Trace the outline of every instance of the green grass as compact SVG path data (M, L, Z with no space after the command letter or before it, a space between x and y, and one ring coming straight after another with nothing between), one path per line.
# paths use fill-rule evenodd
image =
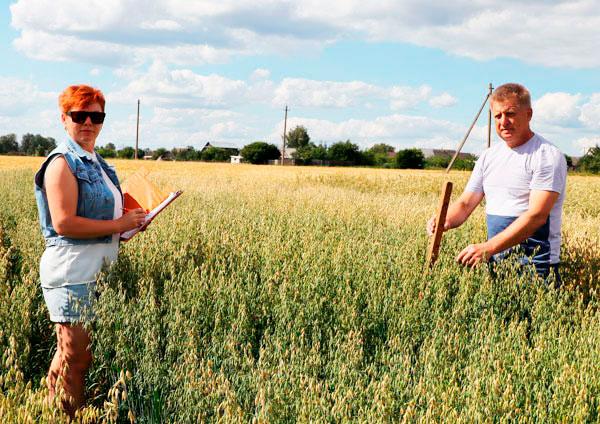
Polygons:
M464 227L446 234L439 262L427 278L422 273L426 243L424 223L435 210L441 182L447 177L443 173L382 170L295 168L164 164L151 169L157 181L186 191L145 233L123 246L118 263L99 278L101 295L92 329L95 362L90 373L88 416L127 422L130 410L140 422L343 422L440 421L599 422L600 368L600 300L596 291L600 267L599 226L600 177L571 177L565 210L564 289L556 290L518 276L509 265L493 280L484 268L469 270L455 265L453 258L466 244L486 238L481 207ZM4 422L22 417L51 422L51 410L40 405L45 392L40 382L47 370L55 343L38 282L38 264L43 248L32 190L32 170L0 170L0 197L6 201L0 211L0 352L5 351L0 367L0 419ZM468 173L451 174L458 193L464 186ZM127 398L114 405L114 386L123 389L126 383ZM116 162L122 176L132 171ZM119 382L123 370L132 375Z

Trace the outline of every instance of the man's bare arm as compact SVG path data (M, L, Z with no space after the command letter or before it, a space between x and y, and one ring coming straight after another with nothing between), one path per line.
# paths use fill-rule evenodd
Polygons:
M479 193L464 191L458 199L449 206L446 217L446 220L444 224L444 231L458 227L464 223L474 210L481 202L484 196L484 193ZM429 236L434 233L436 226L436 218L432 217L427 224L427 229Z
M559 196L559 193L550 191L532 190L529 199L529 209L504 230L489 240L483 243L469 245L458 254L456 261L464 265L472 266L478 263L486 261L493 255L516 245L522 242L532 235L537 229L546 223L551 210Z

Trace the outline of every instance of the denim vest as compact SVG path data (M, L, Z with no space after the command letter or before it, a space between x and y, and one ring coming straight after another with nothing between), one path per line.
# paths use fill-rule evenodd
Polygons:
M112 220L114 216L114 198L111 191L104 181L100 167L94 161L89 158L89 154L82 147L68 138L67 142L62 143L51 152L34 177L35 187L35 193L42 233L46 241L46 246L81 245L99 243L110 243L113 235L108 235L94 238L82 239L75 239L60 235L55 230L52 224L46 192L44 186L44 177L46 169L52 158L61 154L65 159L71 171L77 180L78 190L77 208L76 215L90 219L103 220ZM114 168L107 164L97 153L96 156L101 167L120 192L121 190Z

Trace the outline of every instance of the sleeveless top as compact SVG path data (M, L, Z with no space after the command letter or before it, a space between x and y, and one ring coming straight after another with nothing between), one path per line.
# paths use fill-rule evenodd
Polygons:
M93 219L118 219L122 214L122 195L113 169L105 170L109 166L103 159L94 153L87 152L70 140L66 149L61 145L51 153L36 175L36 195L42 231L46 239L46 248L40 262L40 277L42 287L51 288L95 282L96 275L104 264L116 260L119 247L119 233L90 239L71 239L57 234L53 229L49 213L45 191L44 179L47 166L59 156L63 156L76 177L78 184L78 198L77 215ZM106 216L110 205L110 216ZM116 183L112 180L110 170ZM85 181L84 176L89 177Z

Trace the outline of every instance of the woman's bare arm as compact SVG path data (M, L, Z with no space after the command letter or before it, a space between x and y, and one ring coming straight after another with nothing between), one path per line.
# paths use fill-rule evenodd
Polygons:
M52 224L55 230L59 235L79 239L94 238L123 232L135 228L144 222L145 212L141 209L135 209L115 220L98 220L76 216L78 196L78 188L76 178L71 172L65 160L61 155L48 165L45 175L45 187Z

